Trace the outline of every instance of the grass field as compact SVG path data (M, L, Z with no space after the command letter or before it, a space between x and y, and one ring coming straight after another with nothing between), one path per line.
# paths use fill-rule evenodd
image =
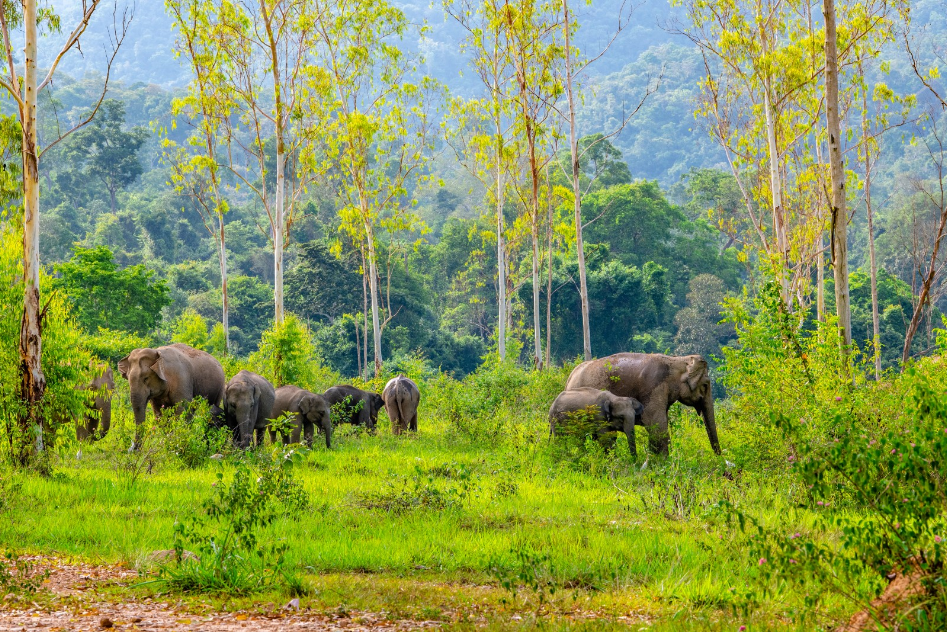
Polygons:
M466 394L425 384L418 435L391 436L384 415L375 436L345 425L337 429L332 450L317 443L294 472L305 493L304 505L285 512L262 532L264 541L288 545L287 561L314 589L302 602L321 611L353 609L388 612L400 617L441 620L457 630L486 622L491 629L606 629L606 624L619 628L673 630L794 629L786 615L798 598L775 587L765 598L750 588L757 564L745 551L743 536L727 527L714 507L724 499L763 519L807 528L813 517L795 507L796 490L788 476L729 463L727 411L722 407L718 415L725 460L712 454L698 417L690 410L672 409L672 457L631 463L622 440L612 455L595 450L570 454L550 443L541 403L559 379L553 375L529 397L505 401L477 418L478 429L459 427L456 401ZM61 437L55 449L53 476L7 474L0 530L0 546L20 552L54 553L93 562L123 561L142 570L144 582L150 580L148 553L172 547L174 522L199 513L220 472L229 481L241 456L238 452L188 468L165 463L133 479L122 467L131 418L119 391L113 433L97 445L81 447ZM284 600L286 596L259 594L237 599L219 595L210 597L221 607L231 608ZM133 589L145 594L163 591L159 582ZM846 605L838 603L831 614L844 617ZM638 446L647 445L639 428Z

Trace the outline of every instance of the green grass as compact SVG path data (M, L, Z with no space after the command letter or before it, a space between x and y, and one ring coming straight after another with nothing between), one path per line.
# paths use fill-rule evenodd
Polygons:
M306 576L315 591L301 601L324 612L345 609L383 611L406 617L443 620L456 630L472 629L476 620L490 629L601 630L609 620L618 628L669 630L733 630L745 623L752 629L792 629L785 614L797 599L776 589L767 599L745 598L756 564L744 554L741 538L714 516L714 503L725 498L767 521L785 521L805 529L812 517L795 511L791 481L771 472L730 469L710 451L703 429L691 415L675 415L671 459L630 464L626 446L611 457L601 455L575 465L557 460L543 420L536 415L522 419L517 440L472 439L457 432L455 425L422 411L419 436L392 436L383 422L376 436L339 428L331 451L317 445L295 472L310 502L305 510L280 517L263 532L265 540L288 544L287 565ZM0 514L0 547L78 557L90 561L123 561L146 570L149 552L172 547L174 522L200 510L220 470L229 481L236 455L193 469L158 468L131 483L113 467L120 431L75 457L75 445L59 444L53 477L14 475L21 487ZM545 606L535 590L523 589L514 594L500 586L501 579L520 570L519 551L535 553L534 572L555 589ZM280 595L259 595L253 598L213 597L221 608L250 607L253 603L280 602ZM127 411L117 411L116 425L130 424ZM413 502L426 493L436 496L434 504ZM726 450L727 430L723 414L720 439ZM136 590L161 591L160 583Z

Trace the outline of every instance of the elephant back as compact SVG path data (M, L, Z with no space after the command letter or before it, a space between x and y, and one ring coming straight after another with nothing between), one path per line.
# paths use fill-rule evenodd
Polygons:
M565 389L570 390L587 387L608 391L618 396L634 398L645 402L653 390L659 386L668 378L670 370L668 361L670 357L659 354L621 353L581 363L571 372Z
M157 349L162 357L172 354L177 355L183 370L186 370L192 385L193 395L203 397L211 406L219 406L222 400L226 383L226 377L222 366L218 360L210 354L181 343L174 344Z

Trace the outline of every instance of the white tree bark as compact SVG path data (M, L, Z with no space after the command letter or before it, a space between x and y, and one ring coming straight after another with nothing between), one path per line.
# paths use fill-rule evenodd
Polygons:
M278 136L277 140L278 148L276 158L276 181L274 221L273 231L274 245L274 317L276 324L282 323L284 319L283 300L283 269L284 227L285 181L284 164L285 158L282 139ZM281 136L283 130L278 127L277 134Z
M841 144L841 129L839 111L838 78L839 73L838 66L836 16L834 0L823 0L823 11L825 22L825 52L826 56L825 85L827 124L831 185L831 197L829 201L831 217L832 262L834 270L836 309L843 345L843 353L847 358L851 344L851 319L847 246L847 204Z
M589 306L581 211L580 171L576 119L576 107L573 88L573 74L570 37L571 21L567 0L562 0L564 15L564 29L566 53L566 92L568 104L570 150L571 154L575 223L582 318L584 359L588 361L592 359L590 335Z
M776 133L776 124L770 94L770 79L765 77L763 94L769 158L772 211L774 230L777 240L777 247L779 251L779 256L783 269L780 274L783 300L788 307L792 304L789 289L789 275L788 240L785 227L779 154Z
M46 380L42 368L39 241L39 187L37 129L37 11L36 0L23 0L23 17L25 36L25 69L22 88L23 104L20 115L22 131L22 139L24 211L23 222L23 259L24 307L21 324L20 349L21 397L26 405L20 428L26 433L36 433L36 451L43 450L42 422L39 404L45 392ZM23 464L29 458L27 454L20 454L19 459Z
M499 305L498 326L498 349L500 361L505 360L506 356L506 324L507 320L506 267L505 223L503 214L504 200L504 189L502 161L502 143L500 139L500 129L498 123L497 176L496 212L497 216L497 237L498 243L497 250L498 272Z
M225 335L225 354L229 355L231 351L229 329L229 307L228 274L227 257L225 241L225 226L222 214L218 213L219 229L219 242L220 246L219 257L221 276L222 302L222 325Z
M380 377L382 369L382 363L381 332L378 295L377 259L373 231L369 222L365 220L364 224L366 233L368 252L369 275L372 315L375 373L375 377ZM367 209L363 209L363 212L367 218Z

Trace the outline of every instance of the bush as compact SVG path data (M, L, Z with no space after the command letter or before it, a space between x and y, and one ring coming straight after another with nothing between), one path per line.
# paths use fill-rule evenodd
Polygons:
M300 510L305 507L305 497L292 476L292 466L304 458L304 453L298 450L277 450L252 465L246 461L239 464L230 483L225 485L222 473L218 473L211 498L203 504L203 512L186 517L174 526L174 546L176 562L161 568L158 578L173 590L184 592L204 592L243 595L281 585L288 586L292 592L300 592L301 583L285 566L286 544L271 544L261 541L260 532L283 512ZM189 548L197 550L198 559L184 559L183 552Z
M814 434L794 416L774 415L775 424L798 452L787 459L810 493L804 504L818 515L816 536L783 528L770 528L728 505L729 512L752 537L753 557L757 558L764 592L777 579L794 585L805 598L805 609L798 614L801 619L817 611L828 591L856 601L887 629L942 630L947 626L947 462L947 393L943 361L938 359L908 370L903 381L907 393L908 423L893 423L875 419L867 423L852 411L851 402L843 398L835 406L832 435ZM880 605L871 601L894 575L906 575L909 587L897 598ZM818 532L837 533L837 540L818 537Z
M174 343L182 343L190 346L196 349L208 351L210 343L207 323L202 316L192 309L188 308L183 311L173 324L171 340Z
M338 376L322 366L317 357L311 333L308 327L292 314L287 314L283 322L264 332L258 351L251 355L249 359L250 365L257 367L257 371L277 387L292 384L319 393L340 380Z

